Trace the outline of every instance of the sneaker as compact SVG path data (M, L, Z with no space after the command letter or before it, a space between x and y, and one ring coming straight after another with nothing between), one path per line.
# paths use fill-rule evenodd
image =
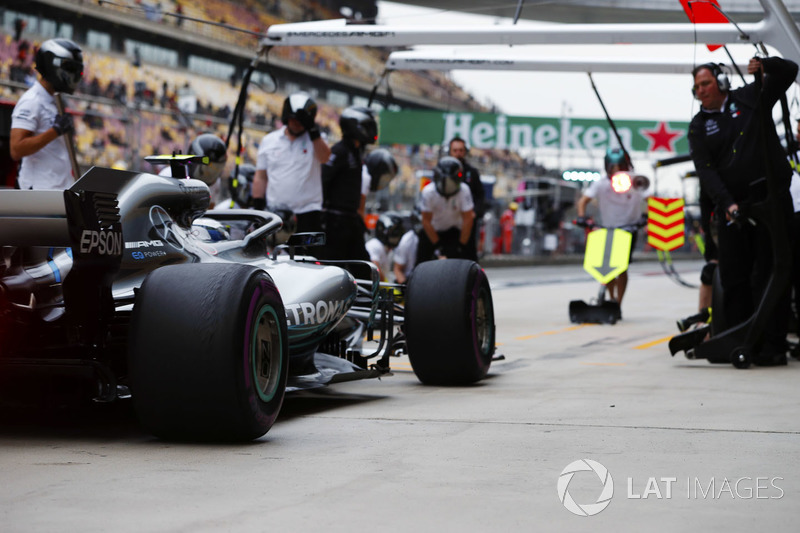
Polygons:
M690 316L683 319L679 319L676 323L679 330L682 333L686 331L695 324L704 323L708 323L710 319L711 315L710 308L706 308L698 313Z

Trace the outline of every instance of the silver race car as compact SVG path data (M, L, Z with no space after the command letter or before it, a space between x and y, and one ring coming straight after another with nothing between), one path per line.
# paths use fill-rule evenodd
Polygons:
M324 233L294 234L285 245L271 246L282 220L270 212L247 210L209 211L209 189L202 181L94 167L66 191L0 190L0 374L5 380L17 375L83 379L95 401L105 402L130 397L142 426L161 438L195 440L252 440L265 434L275 421L287 391L317 387L340 381L376 377L390 373L390 357L406 354L423 384L460 385L476 382L487 374L495 348L495 330L491 291L485 274L477 264L460 259L421 263L404 286L380 283L375 267L363 261L321 261L313 258L313 246L324 243Z

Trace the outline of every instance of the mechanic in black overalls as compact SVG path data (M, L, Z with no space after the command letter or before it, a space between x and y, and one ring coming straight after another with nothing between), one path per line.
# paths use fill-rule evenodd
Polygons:
M340 125L343 139L332 147L330 159L322 166L323 206L323 217L326 236L326 245L320 256L326 259L348 259L369 261L364 238L366 228L360 212L363 212L362 180L363 164L362 155L367 144L374 143L377 139L377 124L372 110L365 107L354 106L345 109L340 116Z
M469 187L473 200L475 214L475 218L470 235L470 239L466 246L476 251L474 256L476 261L481 252L478 249L478 236L483 217L487 209L485 198L485 190L480 178L480 174L478 170L467 162L466 158L469 150L464 139L455 136L449 143L448 155L457 158L462 165L464 174L463 181Z
M752 315L763 293L772 268L772 254L770 238L765 224L752 225L746 219L747 206L763 198L764 194L751 186L764 178L766 171L765 158L770 158L771 165L781 183L780 190L773 192L779 197L788 228L791 206L789 191L791 171L774 126L766 128L766 154L760 132L761 122L757 108L760 97L764 112L771 114L771 109L793 82L798 72L798 66L791 61L774 57L750 59L748 73L763 77L763 90L754 82L732 91L727 78L718 64L702 64L693 70L695 96L701 103L701 108L690 123L688 138L692 157L703 189L711 197L717 214L719 269L725 300L724 312L729 327L744 322ZM762 366L786 364L786 337L788 324L789 290L771 314L764 336L764 342L753 362Z

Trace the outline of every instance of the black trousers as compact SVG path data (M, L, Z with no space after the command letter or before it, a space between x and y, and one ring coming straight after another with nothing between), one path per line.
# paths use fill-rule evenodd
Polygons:
M769 232L765 224L760 223L755 226L746 221L740 225L727 223L723 215L718 220L718 246L720 279L724 291L725 311L714 309L714 313L725 312L726 323L730 326L740 324L752 316L761 300L771 275L773 264L773 251ZM764 334L764 345L766 349L784 350L788 326L788 317L790 310L790 292L788 287L771 313ZM785 219L788 233L789 220L787 212ZM790 248L780 253L791 253Z
M350 214L323 212L324 229L326 234L326 245L321 257L325 259L338 260L362 260L369 261L369 256L366 250L364 237L366 230L363 220L357 212Z
M321 211L310 211L296 215L297 221L297 226L296 233L311 232L319 232L323 231L322 226L322 220Z
M474 246L465 245L461 245L459 240L462 229L455 227L447 230L436 232L440 240L435 247L423 229L419 234L419 242L417 250L417 264L437 258L435 252L438 249L442 254L448 258L456 258L469 259L477 262L477 254Z

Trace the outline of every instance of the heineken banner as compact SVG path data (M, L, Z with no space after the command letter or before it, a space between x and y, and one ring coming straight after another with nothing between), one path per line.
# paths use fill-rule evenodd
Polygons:
M613 131L605 120L594 119L507 116L501 114L429 111L381 111L380 116L380 144L420 144L437 145L457 136L465 139L473 147L487 149L511 149L548 148L568 150L604 150L610 143L616 144ZM687 132L688 122L623 120L614 122L626 148L635 151L688 152Z

